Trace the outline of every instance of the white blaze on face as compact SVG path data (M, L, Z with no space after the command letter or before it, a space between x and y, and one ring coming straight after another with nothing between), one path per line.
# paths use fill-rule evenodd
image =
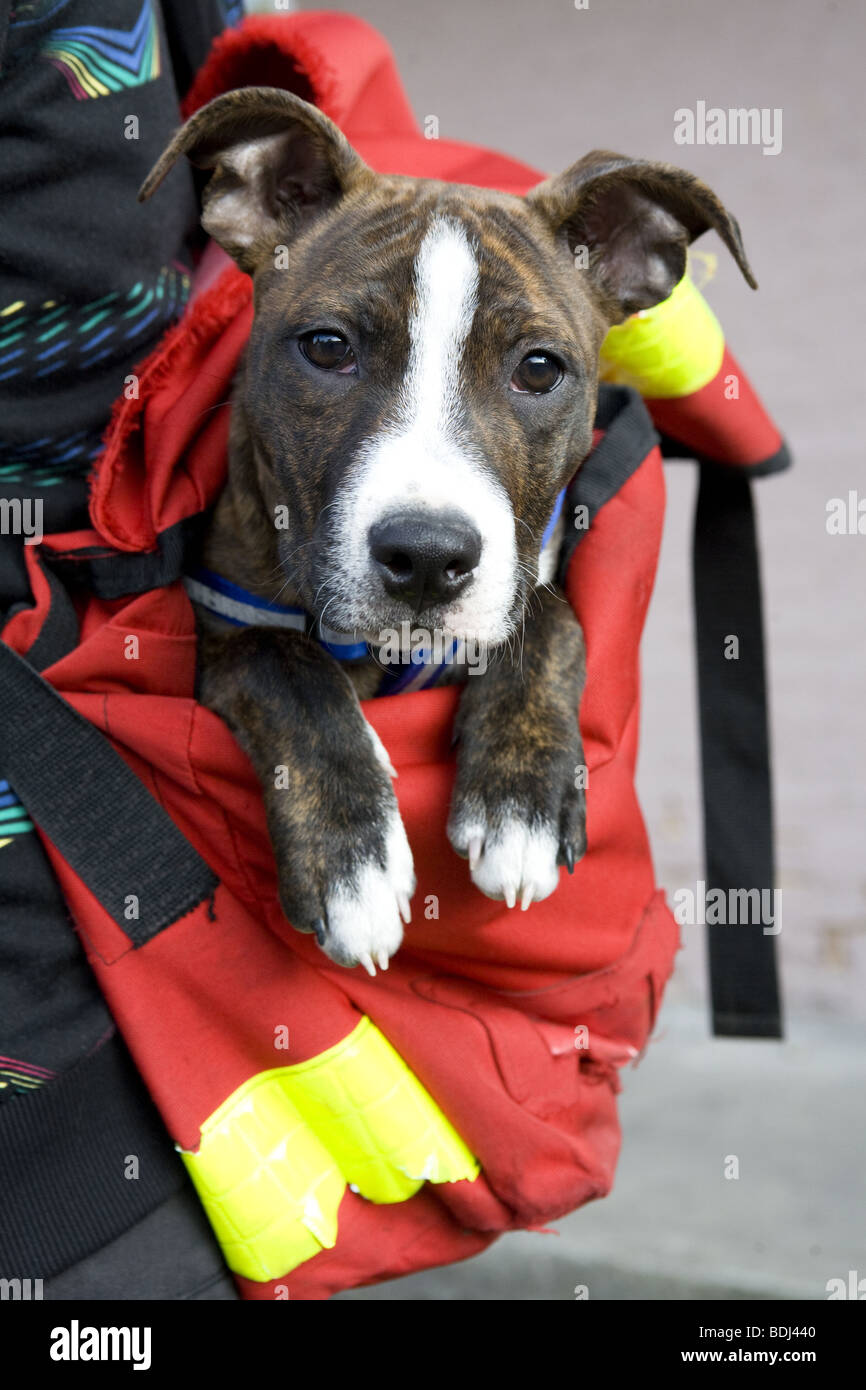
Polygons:
M446 438L453 430L459 399L460 362L477 307L478 266L463 229L457 224L435 220L421 245L415 268L416 297L409 325L410 356L407 376L403 384L403 413L413 430L424 436Z
M414 273L415 291L408 324L410 347L407 369L395 407L395 424L364 442L357 454L356 465L335 508L338 531L337 564L349 590L329 608L329 620L359 626L350 595L356 594L369 615L384 598L368 549L367 537L371 525L400 512L464 514L482 536L480 564L466 589L449 605L445 617L449 632L497 642L509 634L507 615L514 598L517 568L514 514L506 492L459 435L462 353L471 330L477 305L479 269L471 246L461 223L437 218L431 224L418 251Z

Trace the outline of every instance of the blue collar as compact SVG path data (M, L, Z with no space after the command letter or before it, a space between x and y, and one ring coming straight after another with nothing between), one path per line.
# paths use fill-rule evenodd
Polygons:
M282 605L263 599L202 566L184 576L183 583L191 600L229 624L240 627L257 626L295 630L309 635L332 656L341 661L377 660L375 648L351 634L339 632L318 623L302 608ZM423 689L435 683L446 666L459 661L462 643L454 640L436 661L433 652L417 649L408 661L383 667L383 676L377 695L388 695Z
M308 634L332 656L341 661L377 660L374 647L354 635L337 631L317 622L307 611L299 607L282 605L259 597L206 568L197 567L184 576L183 582L190 599L229 624L241 627L254 626L291 629ZM378 695L388 695L423 689L435 684L446 666L460 663L463 643L455 639L447 651L436 652L423 649L414 650L408 661L383 667L383 676ZM561 514L566 490L562 490L557 499L553 514L543 534L540 550L544 550L551 538Z

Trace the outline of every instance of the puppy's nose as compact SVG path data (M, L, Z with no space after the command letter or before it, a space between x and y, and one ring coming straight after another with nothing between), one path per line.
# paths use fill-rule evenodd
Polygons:
M453 598L466 586L480 559L482 546L480 534L468 519L457 514L437 514L406 513L388 518L374 524L370 529L368 538L371 555L388 593L407 602L417 611L432 603Z

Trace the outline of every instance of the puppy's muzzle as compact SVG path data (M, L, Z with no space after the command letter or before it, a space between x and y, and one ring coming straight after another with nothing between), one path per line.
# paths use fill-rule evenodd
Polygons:
M372 525L367 535L374 568L389 595L406 603L417 613L432 605L451 601L468 586L481 557L482 543L480 534L468 519L456 513L430 515L420 512L406 512L386 518Z

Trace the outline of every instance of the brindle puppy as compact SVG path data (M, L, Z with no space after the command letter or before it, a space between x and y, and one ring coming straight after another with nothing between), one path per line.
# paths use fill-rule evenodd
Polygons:
M142 187L149 198L180 155L213 172L204 193L203 227L254 278L255 320L233 403L228 482L212 517L204 564L258 597L302 606L315 622L371 642L405 622L451 639L477 639L499 654L486 671L466 680L457 722L458 764L448 835L482 893L525 906L548 895L585 849L583 793L573 785L583 757L577 718L585 667L582 634L569 605L551 585L561 528L541 547L557 498L591 447L600 345L609 326L666 298L684 273L688 243L715 227L753 286L736 221L701 181L675 168L596 151L522 198L472 187L373 173L326 116L285 90L246 88L215 99L180 130ZM388 758L358 705L376 692L382 672L372 658L340 664L309 633L254 627L238 630L201 609L202 700L225 719L250 757L261 780L286 916L340 964L384 968L400 944L415 884L412 859L390 780ZM275 786L275 766L288 767L288 785ZM274 526L280 507L289 527Z

